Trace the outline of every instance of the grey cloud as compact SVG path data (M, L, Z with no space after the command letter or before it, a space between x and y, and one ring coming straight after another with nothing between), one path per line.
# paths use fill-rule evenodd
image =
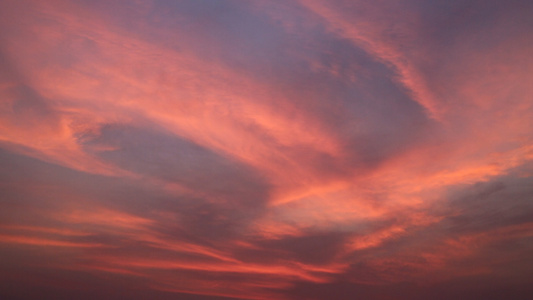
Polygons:
M483 276L474 276L470 277L462 277L452 280L440 283L430 284L415 284L406 282L390 284L374 284L370 285L350 282L343 280L323 284L304 282L297 282L292 288L281 291L289 295L290 299L301 300L305 299L308 300L336 299L343 300L355 299L368 300L377 299L392 300L396 299L403 300L413 300L434 299L438 300L457 299L475 299L504 300L508 299L525 300L530 299L533 294L533 289L527 285L508 285Z
M95 137L85 139L84 144L87 149L96 146L116 147L117 149L94 153L98 156L123 168L147 176L182 185L197 195L179 196L174 199L166 197L160 199L158 208L169 212L176 213L189 232L190 236L217 238L243 230L245 224L261 214L269 197L269 184L251 168L228 157L224 157L218 154L184 139L161 131L141 129L119 125L106 125L101 130L101 134ZM168 225L176 230L176 226Z
M2 213L2 221L9 223L42 226L62 226L61 222L55 219L51 219L49 214L70 207L88 209L101 207L119 211L156 221L151 229L170 239L210 244L211 241L227 238L245 230L247 224L261 213L268 198L268 185L245 166L227 160L188 142L144 134L118 137L122 132L108 133L106 137L100 137L99 142L119 143L122 147L117 153L102 155L109 159L115 158L119 164L143 174L181 183L192 189L197 189L202 196L171 194L147 182L129 179L88 174L5 151L0 152L0 160L4 162L0 176L4 183L2 187L3 203L13 208ZM171 214L178 218L178 223L158 218L159 213ZM111 238L105 235L93 237L97 239L107 239L105 243L112 242ZM18 187L23 180L26 188ZM98 227L91 229L101 232ZM140 143L138 150L135 143ZM162 146L163 152L158 151ZM46 192L40 193L43 188Z
M28 85L13 64L0 45L0 83L5 84L0 93L3 100L10 105L3 106L4 110L0 110L0 118L6 121L15 128L30 129L35 127L40 128L46 127L55 128L59 125L59 115L49 103L49 100L44 97L37 91Z
M217 197L218 201L230 203L234 205L248 208L261 207L268 198L268 184L251 168L228 157L224 157L212 151L189 141L162 131L150 130L121 125L108 125L102 126L100 136L84 140L86 148L90 150L92 146L116 147L116 150L108 150L94 153L106 160L114 163L125 169L171 182L182 184L191 189L206 194L211 197Z
M7 278L6 274L0 274L2 280L0 284L0 295L3 299L22 300L39 299L60 300L79 299L83 300L96 299L110 300L117 299L128 299L135 300L148 299L161 300L172 299L195 300L232 300L237 298L219 296L199 295L186 293L161 291L155 290L145 279L133 276L110 274L103 276L98 276L89 272L29 267L18 267Z
M531 223L533 222L533 205L530 200L533 199L533 183L531 178L517 176L513 172L509 175L505 175L486 183L478 183L456 194L448 204L452 213L442 224L452 233L456 233L461 234L482 232L510 226Z

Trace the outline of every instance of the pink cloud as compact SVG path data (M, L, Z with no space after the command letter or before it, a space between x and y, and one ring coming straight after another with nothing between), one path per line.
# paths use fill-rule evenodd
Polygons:
M322 299L326 295L349 300L358 292L362 298L394 299L422 299L467 294L486 299L507 291L529 295L532 210L531 203L532 118L531 81L533 39L529 35L531 7L519 1L478 3L399 1L293 1L281 3L248 3L157 0L142 3L6 1L0 5L0 198L0 262L8 285L78 298L88 289L103 297L210 299ZM28 299L36 296L19 288L9 289L0 285L0 297ZM480 286L494 286L495 294Z

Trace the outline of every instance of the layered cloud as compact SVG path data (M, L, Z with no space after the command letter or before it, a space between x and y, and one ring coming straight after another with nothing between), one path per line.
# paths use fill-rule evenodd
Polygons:
M533 220L532 191L533 66L532 5L523 1L354 1L292 1L278 2L206 1L5 1L0 4L0 195L1 297L24 299L54 295L60 298L203 299L481 299L529 299L533 293L528 281L532 276Z

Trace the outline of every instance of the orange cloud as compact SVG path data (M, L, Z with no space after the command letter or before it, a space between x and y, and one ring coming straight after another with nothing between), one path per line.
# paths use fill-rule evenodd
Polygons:
M319 299L324 296L351 300L354 290L371 299L386 298L404 282L429 288L427 299L444 283L469 277L484 283L500 281L502 291L520 287L531 272L512 257L528 261L531 218L532 103L530 18L522 4L431 3L423 4L413 1L289 1L282 3L248 3L157 0L127 3L96 1L89 3L58 1L6 1L0 4L0 238L0 263L16 274L46 272L58 282L67 277L85 288L110 275L110 284L129 296L122 282L137 286L140 298L217 296L252 299ZM13 278L22 285L39 285L39 280L19 274ZM38 252L50 263L34 263ZM0 285L0 298L18 298L3 291ZM479 295L469 287L456 293ZM406 292L404 299L422 298Z

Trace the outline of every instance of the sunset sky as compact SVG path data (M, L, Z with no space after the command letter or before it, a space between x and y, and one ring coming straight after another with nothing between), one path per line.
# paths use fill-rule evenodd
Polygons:
M49 299L320 300L533 299L533 0L287 0L280 1L210 0L45 0L0 0L0 299Z

